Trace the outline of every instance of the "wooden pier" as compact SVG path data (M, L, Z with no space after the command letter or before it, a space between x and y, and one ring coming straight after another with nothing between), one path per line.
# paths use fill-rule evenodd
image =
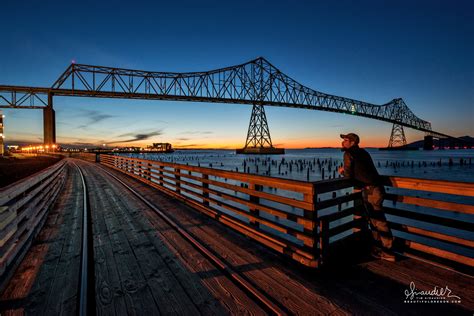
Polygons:
M87 314L210 315L239 314L297 314L310 315L333 314L418 314L471 315L474 310L473 205L474 184L386 177L387 199L385 206L400 256L396 263L371 259L367 254L367 225L362 215L360 192L354 191L350 182L344 179L308 183L191 166L105 155L100 155L100 164L94 155L82 155L81 159L67 158L35 175L0 190L2 293L0 299L0 313L5 315L28 314L79 314L81 309L84 246L81 242L85 230L89 232L87 304ZM438 297L446 303L416 302L420 297L406 297L412 283L418 291L431 291L435 288L449 288L452 297ZM90 220L84 227L83 218L86 207ZM81 172L85 180L86 194L81 180Z

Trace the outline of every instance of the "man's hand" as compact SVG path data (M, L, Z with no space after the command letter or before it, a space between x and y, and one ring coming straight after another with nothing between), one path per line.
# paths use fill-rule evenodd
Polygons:
M339 167L338 172L339 174L344 175L344 167Z

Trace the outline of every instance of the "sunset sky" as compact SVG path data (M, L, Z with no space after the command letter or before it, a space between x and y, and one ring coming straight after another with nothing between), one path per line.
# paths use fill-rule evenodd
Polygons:
M338 1L334 3L326 1L152 1L76 1L2 0L0 67L0 85L16 85L50 87L73 60L77 63L154 71L188 72L209 70L238 64L263 56L283 72L302 84L318 91L379 104L401 97L418 117L431 122L434 130L454 136L474 135L474 1ZM142 146L156 142L169 142L179 148L236 148L244 146L251 112L250 105L67 97L55 97L57 143L92 146L104 144ZM275 107L265 107L274 146L289 148L340 146L339 133L356 131L361 137L363 146L387 146L392 125L375 120L327 112ZM5 116L5 140L8 144L21 143L41 143L43 135L42 110L3 109ZM421 139L424 133L405 128L409 142Z

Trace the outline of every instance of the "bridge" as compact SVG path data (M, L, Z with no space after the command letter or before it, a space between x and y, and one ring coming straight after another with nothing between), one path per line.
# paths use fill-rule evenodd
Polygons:
M276 106L334 112L359 116L387 122L394 124L388 147L406 145L403 126L427 133L430 141L434 137L445 137L455 140L456 138L433 130L430 123L417 117L400 97L381 105L377 105L361 101L320 92L302 85L279 70L264 58L261 57L243 64L204 72L177 73L173 72L157 72L77 64L71 64L49 88L0 85L0 108L42 109L44 114L44 144L50 146L56 142L55 121L55 113L53 107L53 96L66 96L163 100L224 103L253 105L246 143L244 149L273 149L264 106Z

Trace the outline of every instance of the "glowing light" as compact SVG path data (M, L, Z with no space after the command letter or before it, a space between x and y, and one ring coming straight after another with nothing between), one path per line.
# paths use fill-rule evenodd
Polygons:
M71 61L72 64L75 64L76 62L75 58L74 60L73 58Z

